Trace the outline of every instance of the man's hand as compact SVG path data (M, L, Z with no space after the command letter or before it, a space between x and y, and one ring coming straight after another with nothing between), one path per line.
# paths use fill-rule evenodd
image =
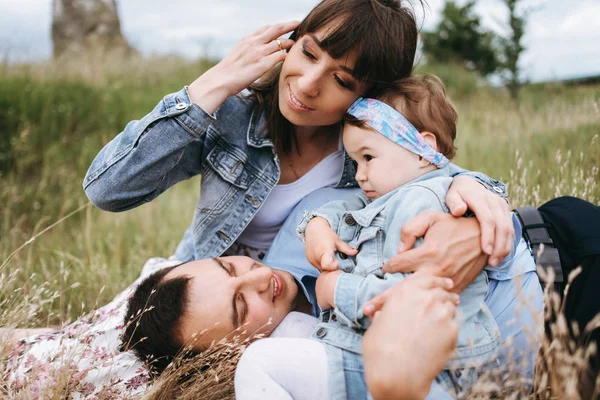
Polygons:
M336 271L339 262L334 257L336 250L351 256L357 255L358 251L350 246L339 238L339 237L333 230L326 219L319 217L314 217L308 224L305 231L305 250L307 259L310 264L321 271Z
M408 277L381 295L371 300L364 308L374 312L378 309L370 327L364 335L362 346L365 370L365 378L369 391L375 399L422 399L428 394L433 381L453 354L458 336L458 327L454 319L459 296L449 292L453 285L451 280L427 275L419 273Z
M454 282L453 291L460 293L482 270L486 264L487 255L482 252L480 245L481 227L475 218L456 218L446 213L429 211L418 215L407 223L403 225L401 233L401 243L398 250L399 254L389 259L383 266L383 272L398 272L407 273L419 270L425 270L432 275L451 278ZM419 248L412 249L418 237L424 237L423 243Z

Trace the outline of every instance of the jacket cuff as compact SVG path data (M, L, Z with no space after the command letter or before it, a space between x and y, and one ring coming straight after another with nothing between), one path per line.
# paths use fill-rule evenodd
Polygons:
M343 316L346 323L353 328L360 328L364 329L359 320L364 317L358 300L358 296L359 290L365 279L365 277L349 273L345 273L340 275L336 283L334 294L335 310L338 316L338 317Z
M506 186L501 182L497 180L491 178L484 174L476 172L468 171L464 171L466 172L459 173L458 176L468 176L474 179L481 184L487 189L493 193L497 194L508 202L508 194Z
M199 106L192 102L188 94L187 87L184 87L178 92L166 95L163 99L166 117L175 117L185 130L186 129L192 136L199 137L205 133L209 126L217 120L215 116L208 113Z
M325 219L333 229L332 221L325 214L321 213L316 210L309 212L305 211L301 220L296 229L297 234L299 239L305 244L305 234L306 228L309 222L316 217L321 217Z

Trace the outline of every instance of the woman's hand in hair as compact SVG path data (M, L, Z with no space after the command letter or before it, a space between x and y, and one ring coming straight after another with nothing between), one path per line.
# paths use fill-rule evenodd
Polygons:
M481 251L481 227L475 218L454 217L448 213L430 211L418 215L403 225L401 232L401 242L398 250L399 254L389 259L383 266L383 272L398 272L407 273L419 270L437 276L451 278L454 282L453 291L460 293L479 274L486 264L487 255ZM424 236L424 240L421 246L413 249L416 239Z
M263 26L255 32L239 41L229 54L216 65L204 73L189 86L188 90L191 100L200 106L207 112L211 114L229 97L238 93L262 76L277 64L285 59L288 50L294 45L294 40L279 38L283 35L294 30L298 25L300 21L291 21L283 23Z
M340 252L352 256L356 255L358 251L340 239L330 226L327 220L321 217L314 217L308 224L305 231L305 250L307 259L311 265L321 271L335 271L339 264L335 257L335 252Z
M481 226L481 247L484 253L489 254L488 265L497 266L510 252L512 248L514 233L510 207L505 199L491 192L475 180L467 176L459 176L454 179L445 199L447 205L453 215L457 217L464 215L469 209L474 213Z
M454 319L459 296L448 291L453 287L450 279L431 276L421 273L410 276L366 304L380 309L372 319L372 323L364 336L362 343L366 382L370 392L375 399L423 399L429 393L432 382L446 364L454 351L458 335L458 326Z

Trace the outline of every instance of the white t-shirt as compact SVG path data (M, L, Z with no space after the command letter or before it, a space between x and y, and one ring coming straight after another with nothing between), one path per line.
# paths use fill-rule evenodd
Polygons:
M304 197L318 189L338 184L343 171L343 160L344 154L341 139L339 149L326 157L299 179L289 184L276 184L262 206L253 219L239 237L237 242L258 249L268 249L273 241L277 233L292 210Z

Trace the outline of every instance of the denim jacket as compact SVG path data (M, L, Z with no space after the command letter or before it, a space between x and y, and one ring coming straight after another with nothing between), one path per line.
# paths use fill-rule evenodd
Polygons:
M113 212L129 210L152 200L176 183L201 174L201 194L196 206L191 226L187 230L175 253L178 260L185 261L220 256L238 237L255 215L280 177L280 165L271 140L264 135L265 119L255 103L242 94L230 97L211 115L190 100L186 87L178 92L165 96L149 114L138 120L131 121L124 130L103 148L93 161L84 179L83 186L88 198L99 208ZM480 173L468 172L453 166L451 175L466 174L483 183L489 190L506 197L505 185ZM345 154L342 174L336 188L356 187L355 169L351 159Z
M349 200L331 202L318 209L306 214L298 227L298 234L303 237L308 222L315 216L324 217L340 238L360 252L355 256L347 256L337 252L338 268L345 272L338 279L334 294L335 309L328 312L322 323L315 331L317 339L356 353L360 353L360 340L353 337L351 331L359 333L368 328L370 321L362 312L365 303L404 278L406 274L383 274L381 268L385 262L396 254L402 225L420 213L431 210L448 212L444 199L451 183L450 170L446 167L427 174L391 192L372 202L362 193ZM474 362L484 362L499 345L499 329L484 300L488 290L488 272L482 272L461 294L461 302L458 308L460 326L457 353L448 366L459 368ZM511 254L496 268L488 267L496 277L511 277L536 268L529 250L519 232L516 233Z

